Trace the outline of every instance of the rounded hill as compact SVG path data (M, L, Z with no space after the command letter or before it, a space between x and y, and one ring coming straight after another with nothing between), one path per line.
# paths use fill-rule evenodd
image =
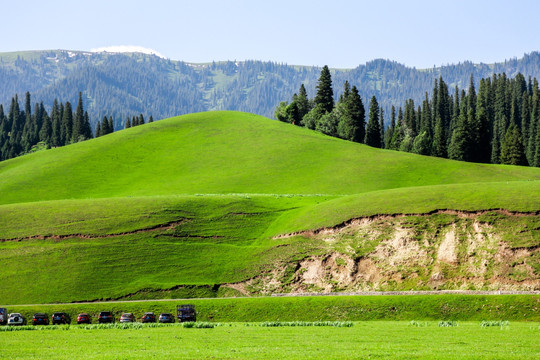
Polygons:
M0 204L49 200L189 194L228 194L241 193L264 194L315 194L344 195L396 188L444 184L490 182L540 179L540 169L467 163L378 149L325 136L310 130L275 121L256 115L238 112L220 111L185 115L128 129L88 141L24 156L0 163Z

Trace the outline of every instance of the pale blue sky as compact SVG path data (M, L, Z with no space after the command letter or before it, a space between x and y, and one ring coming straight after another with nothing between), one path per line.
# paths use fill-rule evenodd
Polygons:
M375 0L371 1L293 1L194 0L190 1L127 1L101 0L85 1L63 0L37 1L5 1L0 7L0 52L23 50L60 49L83 50L116 45L136 45L153 49L169 58L191 62L206 62L214 60L269 60L291 64L327 66L337 68L351 68L376 58L385 58L419 68L437 66L468 60L487 63L521 56L525 53L540 50L540 1L528 0L502 1L498 0L482 1L467 0L435 1L414 0L404 1Z

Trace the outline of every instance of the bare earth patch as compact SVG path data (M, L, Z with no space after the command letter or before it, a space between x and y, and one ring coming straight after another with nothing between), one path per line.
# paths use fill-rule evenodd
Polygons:
M514 213L500 210L472 212L442 210L433 213L416 215L374 216L352 220L332 228L325 228L312 231L281 235L279 239L295 235L320 240L326 255L308 257L297 262L295 274L285 282L281 277L284 271L277 270L291 264L276 264L275 269L249 281L250 284L258 284L251 290L260 290L264 293L287 292L306 292L424 290L478 290L525 291L540 290L540 275L538 271L539 245L523 248L514 248L502 240L499 227L479 220L482 215L489 214L516 219L539 216L539 214Z

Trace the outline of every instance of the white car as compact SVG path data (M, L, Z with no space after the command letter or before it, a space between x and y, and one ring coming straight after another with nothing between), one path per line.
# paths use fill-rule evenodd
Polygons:
M8 325L26 325L26 320L24 316L19 313L12 313L8 315Z

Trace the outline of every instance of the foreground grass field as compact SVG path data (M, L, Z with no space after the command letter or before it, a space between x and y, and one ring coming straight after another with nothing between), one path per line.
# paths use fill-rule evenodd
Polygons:
M234 112L214 112L187 115L132 128L92 140L0 162L0 275L7 280L0 295L0 302L7 304L46 303L109 299L241 295L232 290L217 289L222 285L247 281L278 266L295 268L298 262L311 256L326 256L324 240L298 236L275 238L280 235L338 225L353 218L380 214L427 213L441 209L468 210L503 209L536 215L540 209L540 168L465 163L378 149L325 136L312 131L249 114ZM539 228L532 221L514 232L522 232L529 255L516 265L528 268L518 281L525 281L538 265Z
M74 327L67 330L1 332L2 357L7 359L26 358L55 359L125 359L158 358L179 359L234 358L247 359L292 358L303 359L310 358L339 359L348 358L437 359L534 359L540 357L540 323L512 323L503 327L481 327L479 322L459 322L456 327L439 327L436 322L421 323L418 327L406 322L382 321L357 322L351 327L344 328L326 327L261 327L256 324L227 324L209 329L186 329L177 326L128 330L85 330Z

